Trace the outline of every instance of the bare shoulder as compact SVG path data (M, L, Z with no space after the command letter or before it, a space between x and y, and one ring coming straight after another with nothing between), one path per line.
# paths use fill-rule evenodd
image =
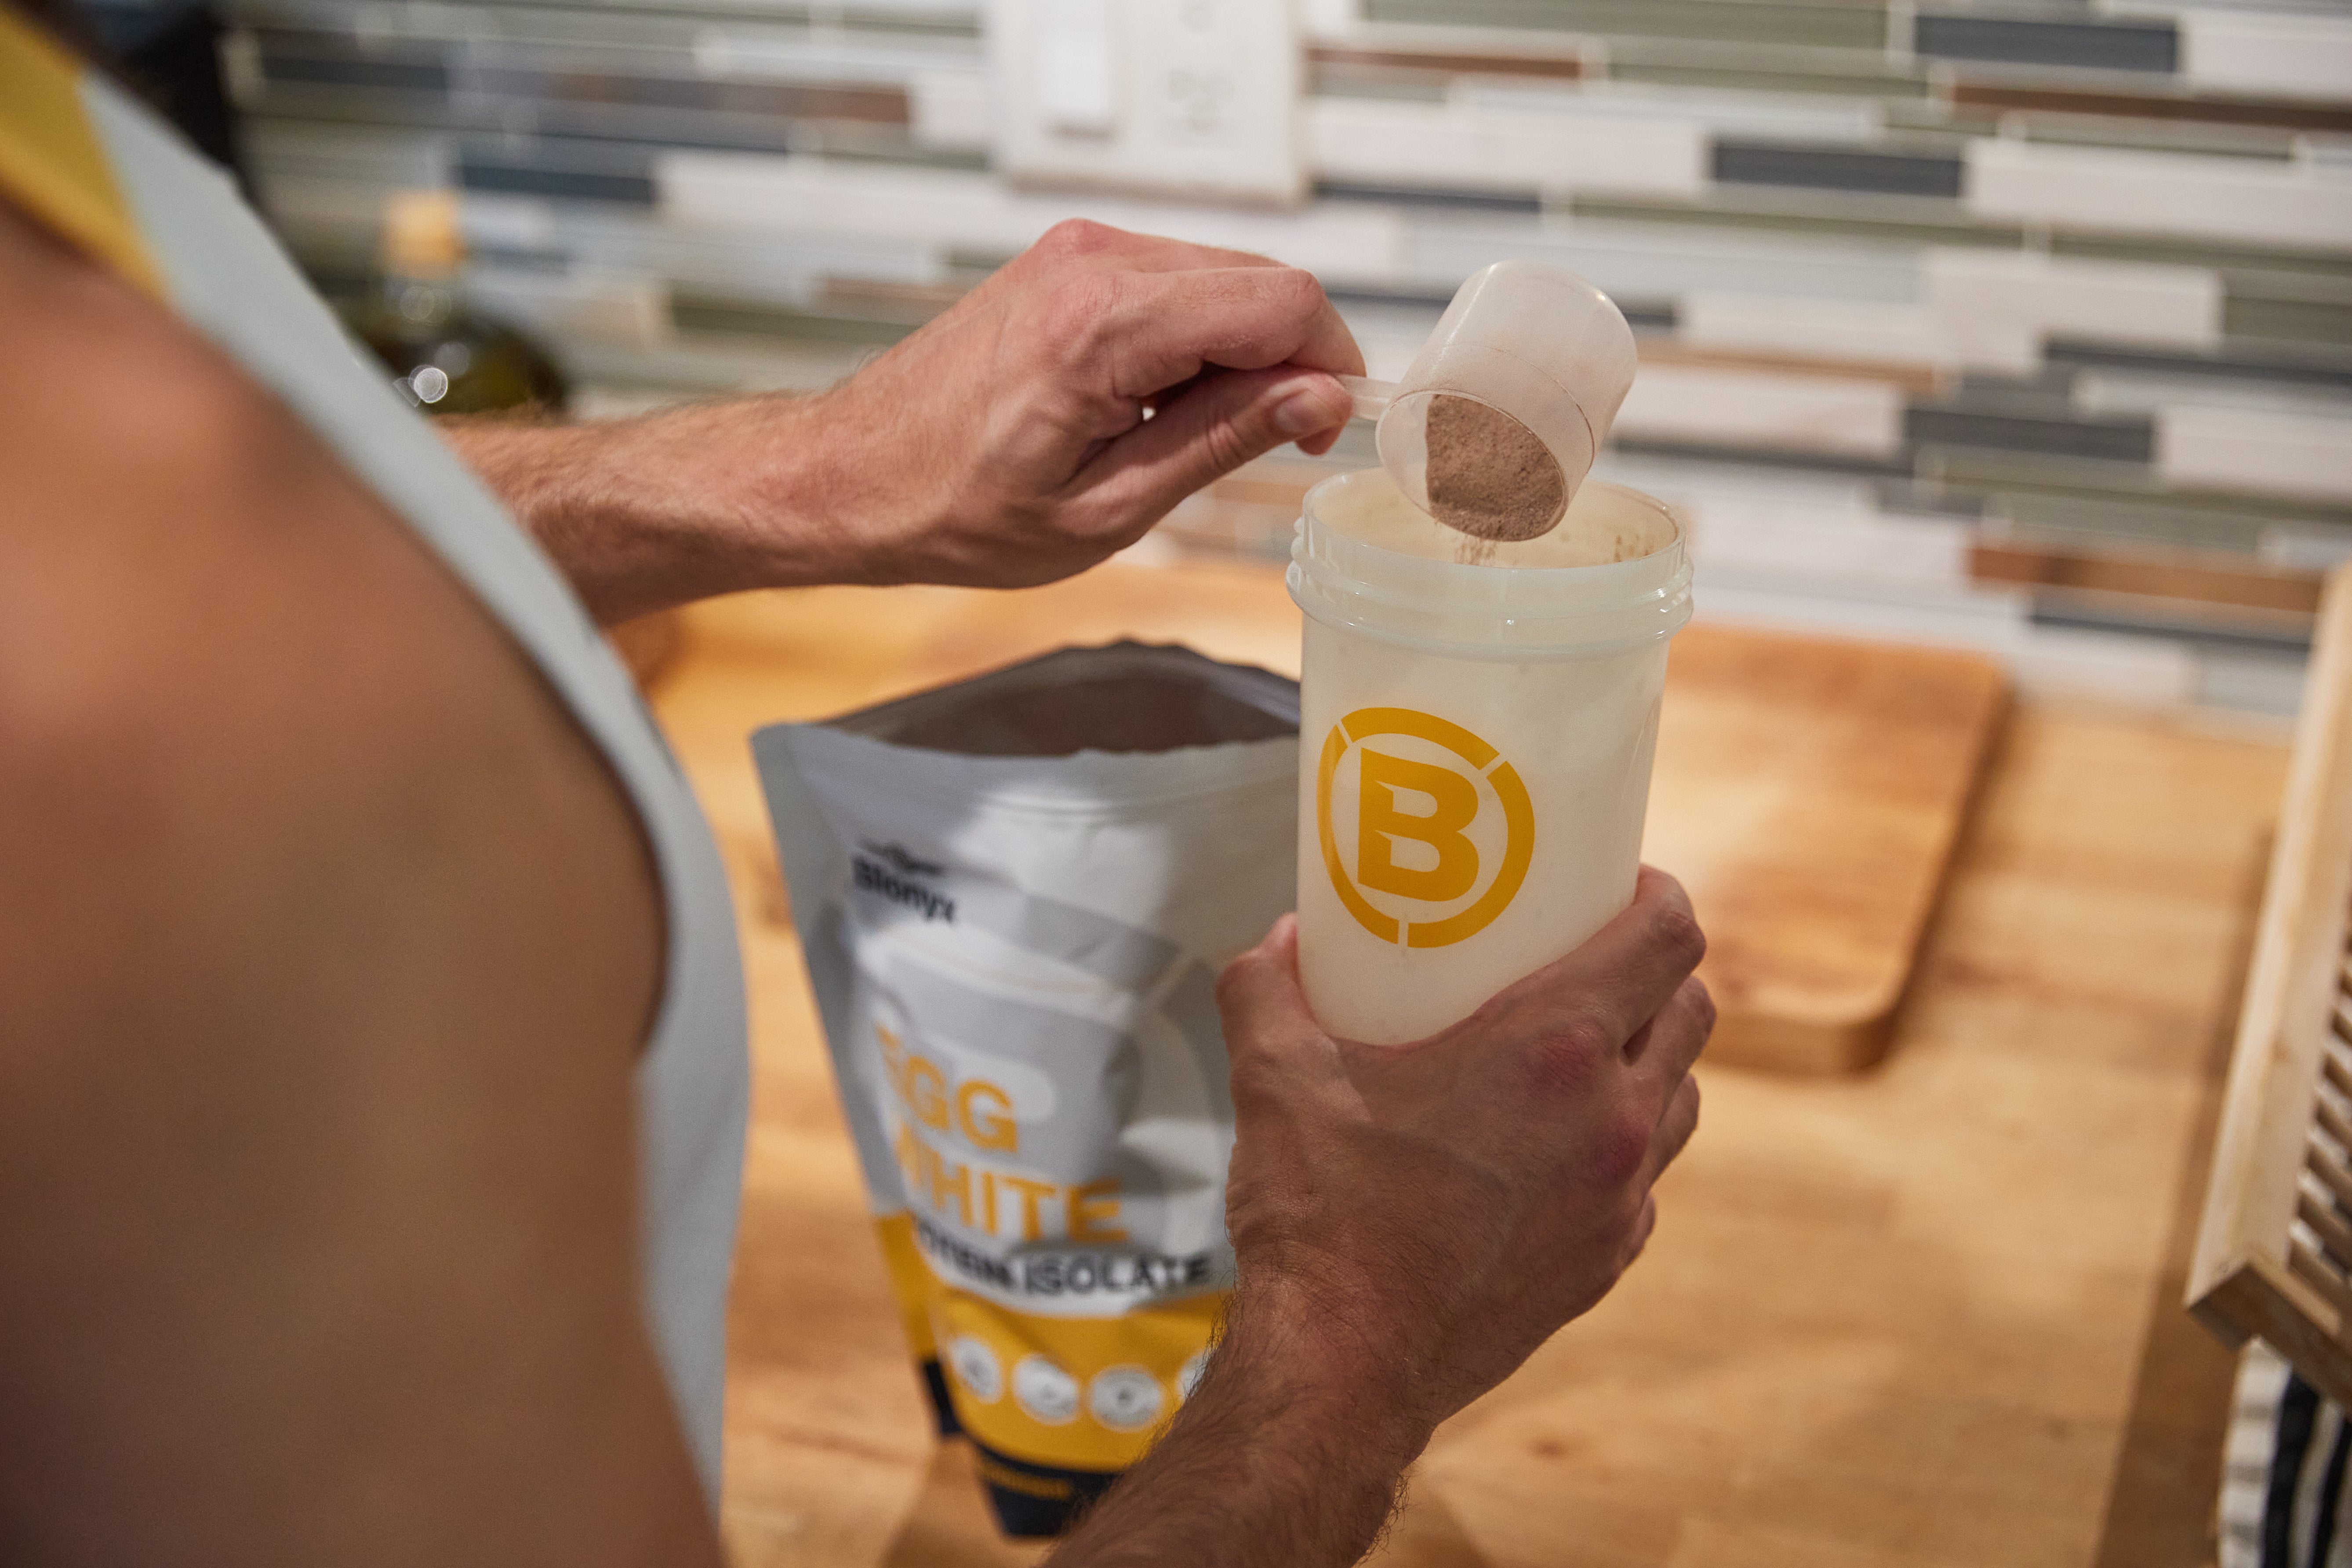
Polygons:
M632 1070L659 984L660 910L628 803L523 658L463 588L286 410L181 322L0 208L0 1448L20 1457L0 1478L0 1535L44 1561L162 1557L341 1562L698 1561L707 1526L635 1304Z
M0 206L0 466L7 475L5 526L0 526L0 835L16 841L0 859L0 921L23 921L33 950L100 933L43 913L74 908L95 919L152 919L182 900L221 900L244 887L286 892L318 881L322 856L394 885L429 872L422 837L395 854L394 835L504 837L509 859L568 833L604 852L567 858L606 879L594 908L649 906L649 873L633 818L601 763L511 643L444 566L283 406L187 327ZM643 917L614 939L648 948L652 930Z
M305 651L289 644L351 615L393 621L415 615L415 602L370 609L405 571L412 588L424 586L423 561L292 416L191 330L0 205L0 285L12 307L0 314L0 352L15 372L0 381L0 452L8 478L5 524L0 531L0 763L15 772L68 760L80 736L112 750L152 731L150 721L174 700L210 690L216 719L236 704L221 682L259 655ZM129 731L98 737L92 729L110 724Z

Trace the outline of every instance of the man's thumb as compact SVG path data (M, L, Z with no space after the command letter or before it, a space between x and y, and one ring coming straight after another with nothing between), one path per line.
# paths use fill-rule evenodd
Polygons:
M1230 1051L1262 1042L1286 1041L1321 1033L1306 1005L1297 974L1297 916L1288 913L1280 918L1260 944L1230 963L1217 984L1217 996Z
M1159 409L1155 416L1102 449L1080 477L1095 504L1141 528L1211 482L1278 446L1343 425L1350 415L1350 398L1330 375L1291 365L1258 371L1228 371L1206 377Z

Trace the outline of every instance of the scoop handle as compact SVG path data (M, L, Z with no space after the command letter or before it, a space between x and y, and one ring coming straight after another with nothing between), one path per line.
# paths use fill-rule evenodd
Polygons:
M1399 391L1399 384L1353 375L1334 374L1334 378L1352 398L1351 417L1377 422L1387 410Z

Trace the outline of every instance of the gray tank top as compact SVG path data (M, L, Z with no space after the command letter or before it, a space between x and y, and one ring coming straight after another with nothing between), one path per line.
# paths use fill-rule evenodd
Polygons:
M623 783L651 845L667 910L667 948L662 1000L636 1074L640 1148L644 1306L706 1490L715 1507L719 1482L726 1296L740 1194L748 1097L743 978L721 862L696 801L624 668L550 562L354 346L226 179L152 115L0 10L0 192L157 297L267 385L436 552L531 658Z

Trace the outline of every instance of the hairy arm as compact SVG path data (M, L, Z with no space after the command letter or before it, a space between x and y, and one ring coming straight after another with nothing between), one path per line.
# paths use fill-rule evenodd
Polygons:
M1238 1125L1227 1206L1241 1277L1228 1325L1202 1384L1162 1439L1052 1558L1055 1568L1341 1568L1365 1552L1385 1523L1402 1472L1441 1422L1507 1375L1554 1331L1599 1302L1641 1250L1655 1221L1652 1185L1696 1130L1699 1094L1689 1071L1714 1023L1705 987L1691 975L1704 945L1679 885L1645 868L1633 906L1570 956L1505 990L1461 1024L1416 1045L1382 1048L1331 1038L1314 1023L1297 987L1295 922L1286 916L1263 945L1230 967L1220 985Z
M1426 1445L1431 1432L1392 1384L1349 1361L1349 1347L1322 1332L1312 1304L1276 1284L1260 1283L1237 1297L1203 1379L1164 1438L1107 1496L1050 1560L1055 1568L1335 1568L1357 1562L1377 1540L1399 1498L1403 1472Z
M293 1564L715 1563L718 1545L638 1309L633 1073L659 983L661 921L646 856L625 800L522 658L456 581L279 406L178 322L0 205L0 1562Z
M1312 275L1250 256L1075 222L1063 224L948 310L841 384L819 395L738 397L607 424L551 425L479 417L443 420L441 432L554 556L598 618L608 624L698 597L747 588L838 582L1029 585L1076 573L1131 542L1188 494L1287 440L1327 450L1349 416L1349 399L1327 372L1361 373L1361 355Z

